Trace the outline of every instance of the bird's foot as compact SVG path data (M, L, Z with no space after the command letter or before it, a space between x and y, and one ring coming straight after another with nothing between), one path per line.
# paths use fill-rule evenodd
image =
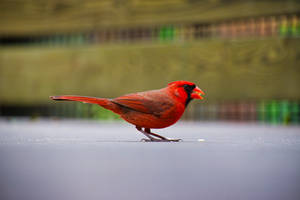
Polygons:
M166 139L170 142L181 142L183 140L181 139L176 139L172 138L168 138Z
M144 138L140 141L145 142L178 142L183 140L180 139L173 139L164 137L155 133L152 133L150 130L150 128L146 128L143 130L142 128L137 126L137 130L144 134L147 138L147 139Z
M148 139L144 138L140 141L145 142L179 142L183 140L181 139L172 139L174 138L159 139L154 138Z

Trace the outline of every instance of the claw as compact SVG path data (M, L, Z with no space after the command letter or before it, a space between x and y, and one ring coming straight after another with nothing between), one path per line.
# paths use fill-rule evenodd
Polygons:
M154 139L149 139L143 138L142 140L141 138L141 142L179 142L183 140L181 139L168 139L170 138L166 139L158 139L152 138Z
M144 130L140 127L136 126L136 129L142 133L147 137L149 138L147 139L144 138L140 141L145 142L178 142L183 140L180 139L173 139L167 138L157 134L151 132L150 129L151 128L144 128Z
M168 138L167 140L170 142L181 142L183 140L181 139L172 139Z

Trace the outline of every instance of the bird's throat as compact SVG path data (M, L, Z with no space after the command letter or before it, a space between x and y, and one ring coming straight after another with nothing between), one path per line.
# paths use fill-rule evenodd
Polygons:
M188 105L191 101L192 100L193 100L189 94L185 102L185 107L189 106Z

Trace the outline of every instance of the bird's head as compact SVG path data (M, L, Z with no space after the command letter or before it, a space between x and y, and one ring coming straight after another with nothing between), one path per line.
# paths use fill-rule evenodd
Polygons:
M168 84L168 87L175 96L187 106L189 102L193 99L202 99L204 98L200 95L204 95L205 93L193 83L192 82L184 81L176 81Z

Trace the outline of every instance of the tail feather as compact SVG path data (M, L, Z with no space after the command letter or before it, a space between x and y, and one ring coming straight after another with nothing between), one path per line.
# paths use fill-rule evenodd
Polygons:
M51 96L49 97L53 100L60 101L79 101L79 102L95 104L103 105L107 104L108 100L104 98L89 97L85 96L78 96L66 95L64 96Z

